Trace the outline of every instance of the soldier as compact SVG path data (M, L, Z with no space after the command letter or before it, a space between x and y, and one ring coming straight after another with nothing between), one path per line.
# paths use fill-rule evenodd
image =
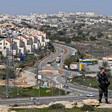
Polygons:
M97 75L97 77L96 77L99 88L99 101L101 104L102 97L104 93L105 98L105 102L108 104L109 104L108 99L108 86L110 85L110 81L109 83L106 73L105 75L105 68L104 67L100 67L100 71Z

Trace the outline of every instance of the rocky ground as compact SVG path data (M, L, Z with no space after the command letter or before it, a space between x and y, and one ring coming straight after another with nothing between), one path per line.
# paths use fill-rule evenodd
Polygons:
M108 104L104 103L104 100L102 101L103 103L98 104L100 103L96 100L94 99L87 99L89 100L79 101L59 101L47 103L39 104L32 105L34 104L30 105L32 104L27 105L23 104L18 104L18 106L16 107L13 106L15 105L0 105L0 112L9 112L7 111L11 108L44 108L51 106L49 105L60 103L64 105L66 109L67 108L73 108L74 106L81 107L85 104L97 106L95 107L99 108L112 108L112 99L108 100L110 101L110 104Z

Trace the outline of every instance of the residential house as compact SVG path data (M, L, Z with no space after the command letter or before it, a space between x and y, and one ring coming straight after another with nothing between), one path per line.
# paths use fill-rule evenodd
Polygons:
M22 36L17 37L22 40L24 43L26 47L26 53L30 53L33 52L32 43L32 38L27 37L27 36L24 35Z
M22 54L20 53L25 54L26 53L26 49L25 44L22 40L18 38L14 38L13 40L16 44L18 49L16 52L16 54Z

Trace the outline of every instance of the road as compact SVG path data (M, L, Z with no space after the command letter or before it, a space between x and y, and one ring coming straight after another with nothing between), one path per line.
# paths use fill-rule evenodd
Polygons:
M54 54L45 59L40 63L39 68L40 69L44 69L48 61L50 61L54 60L57 56L62 55L61 59L62 63L66 57L72 54L73 51L77 52L76 51L76 49L63 45L59 44L54 44L55 48L57 52ZM87 96L85 95L90 92L95 92L96 95L98 95L98 90L97 90L90 88L81 86L77 86L72 84L68 84L69 88L68 89L64 88L66 91L69 91L75 94L83 95ZM45 80L51 83L53 83L53 85L59 84L63 86L64 85L66 84L65 77L64 79L61 75L57 76L54 76L50 74L48 75L42 74L43 78L47 79ZM71 75L69 74L76 75L78 74L78 72L70 71L68 71L59 67L55 61L52 66L52 69L63 71L66 75L67 76ZM34 69L30 69L29 68L30 72L36 73ZM66 51L68 52L64 53L64 49L68 50Z
M16 99L18 98L8 99L4 99L0 100L0 105L7 104L13 104L26 103L26 104L29 103L27 104L32 103L41 102L41 103L44 102L44 103L47 102L62 101L68 101L79 100L83 100L88 98L85 96L79 96L81 97L77 96L56 96L52 97L53 96L49 97L34 97L38 100L34 102L33 101L31 102L30 99L31 98L20 98Z
M38 97L36 98L40 100L37 102L45 102L58 101L69 100L67 101L72 100L80 100L87 99L86 94L87 96L87 93L91 92L95 92L96 96L92 98L97 98L98 96L98 90L93 89L91 88L80 86L78 86L68 83L68 87L70 88L64 90L69 91L76 94L72 96L59 96L51 97L53 96L49 97ZM54 60L57 56L62 55L61 59L62 61L63 62L66 57L72 54L73 51L75 51L77 50L70 47L63 45L58 44L54 44L55 48L57 52L46 58L42 61L40 62L39 67L40 70L44 69L48 61L50 61ZM65 78L60 75L57 75L59 76L49 74L49 75L42 74L45 79L49 82L52 82L55 86L56 84L65 85L66 81L65 83ZM17 99L18 98L14 99L2 99L0 100L0 104L9 104L24 103L33 103L31 102L30 102L29 98L21 98ZM79 73L78 72L68 71L63 69L58 66L56 62L54 62L52 68L52 69L59 70L63 71L66 75L67 76L71 74L75 75ZM31 68L27 70L30 72L36 73L36 68ZM68 50L66 51L68 52L64 53L64 49Z

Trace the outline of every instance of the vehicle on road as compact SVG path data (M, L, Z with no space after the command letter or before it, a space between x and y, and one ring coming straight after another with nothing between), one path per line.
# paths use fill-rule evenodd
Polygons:
M88 97L94 97L95 95L95 93L93 91L92 93L88 93L87 96Z
M57 57L56 59L56 63L60 63L61 61L61 57Z
M69 88L68 85L64 85L63 87L65 88Z
M48 61L50 62L47 62L48 67L49 66L52 66L52 62Z
M79 60L80 62L81 63L89 65L93 65L98 64L98 60L96 59L81 59Z
M39 101L39 100L33 97L32 96L29 100L30 102L34 102Z

